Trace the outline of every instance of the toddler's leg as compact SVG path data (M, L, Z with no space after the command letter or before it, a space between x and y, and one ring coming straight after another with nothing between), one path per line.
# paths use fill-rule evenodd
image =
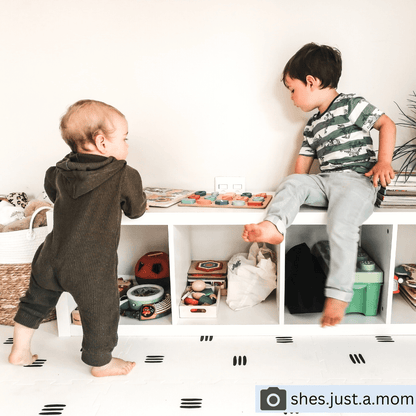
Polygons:
M31 342L35 329L29 328L22 325L16 322L15 324L12 350L9 356L9 363L16 365L29 365L33 363L38 357L37 355L32 355L31 350Z
M326 300L321 321L321 326L332 326L341 322L344 316L347 307L353 296L353 286L355 279L355 275L359 237L359 228L362 224L373 212L375 195L376 191L369 180L363 176L353 173L347 174L336 174L331 176L330 185L327 190L329 200L328 213L328 236L330 244L330 267L325 289Z
M271 203L267 216L264 221L258 224L250 224L245 226L242 237L246 242L264 242L272 244L280 244L283 240L285 231L292 223L298 212L301 205L305 204L317 206L327 206L327 200L321 184L321 180L318 175L294 174L287 177L279 187Z
M117 333L119 318L119 295L115 276L108 276L107 282L93 294L84 292L75 294L74 298L79 308L83 328L82 361L91 367L91 374L96 377L104 377L128 374L135 366L134 362L126 361L112 356L112 352L117 344ZM92 300L95 295L100 301ZM111 282L115 282L113 286Z
M24 297L21 298L18 311L15 317L14 335L12 351L9 356L9 362L16 365L28 365L34 362L39 356L31 354L31 340L36 328L38 328L43 319L47 317L51 310L56 304L61 293L45 289L38 285L37 280L34 276L33 271L33 264L32 267L32 272L28 289ZM35 256L35 259L40 251L40 248Z

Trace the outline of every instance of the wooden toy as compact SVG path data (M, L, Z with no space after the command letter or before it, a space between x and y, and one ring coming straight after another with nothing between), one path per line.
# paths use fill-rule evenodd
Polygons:
M229 205L229 201L227 200L217 199L219 200L215 200L215 205L224 206Z
M236 198L236 194L234 193L227 193L220 195L220 198L223 200L231 201Z
M227 273L227 267L228 261L205 260L207 261L194 261L192 262L188 271L188 277L208 277L206 276L213 277L225 277Z
M212 203L212 201L205 199L198 199L196 202L196 204L200 206L204 206L211 205Z
M120 296L121 296L125 295L132 284L132 282L128 280L124 280L123 278L118 278L118 288Z
M79 311L77 306L77 308L76 309L72 311L72 323L75 325L77 325L81 326L82 325Z
M149 206L166 208L177 203L188 196L188 195L193 194L193 191L189 190L169 188L149 187L144 188Z
M218 287L207 287L203 290L207 292L195 292L191 286L187 286L182 296L179 306L179 312L180 318L214 318L217 316L221 294ZM198 284L197 288L203 282L199 281L197 282L193 282ZM195 300L194 296L200 298Z
M200 302L196 299L195 299L192 297L187 296L184 300L184 303L187 305L198 305L199 303Z
M150 320L161 318L171 313L171 298L169 293L165 293L164 298L157 302L140 305L138 309L131 308L128 300L120 304L120 315L136 319L141 321Z
M130 309L136 310L140 309L142 305L156 303L161 301L164 297L164 290L162 286L150 284L141 285L135 286L128 290L127 295Z
M205 289L206 287L206 286L205 282L201 280L197 280L191 284L192 289L197 292L199 292Z
M242 196L236 196L235 200L240 200L246 202L248 202L249 198L250 197L246 196L240 195Z
M222 208L241 209L265 209L273 198L273 196L266 193L253 194L249 192L242 193L241 195L231 192L220 194L217 191L210 194L205 191L196 191L194 194L190 195L186 198L184 198L180 201L179 206L190 207Z
M207 288L205 282L201 281L197 281L192 283L191 288L193 290L192 294L192 298L197 300L198 301L198 305L211 305L216 303L217 298L212 288Z
M193 282L202 281L206 284L208 284L216 288L220 291L222 295L227 295L227 281L228 261L207 260L205 261L194 261L192 262L188 271L187 279L189 284L193 284Z
M181 200L181 204L180 205L184 204L187 205L191 205L196 203L196 199L194 198L185 198Z

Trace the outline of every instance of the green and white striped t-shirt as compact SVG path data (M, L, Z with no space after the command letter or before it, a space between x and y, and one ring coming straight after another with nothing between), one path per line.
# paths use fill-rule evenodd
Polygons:
M346 171L355 171L359 173L367 173L377 161L370 132L375 123L383 113L363 98L354 94L339 94L323 114L318 113L310 118L304 130L304 139L299 154L305 156L313 157L319 160L321 172Z

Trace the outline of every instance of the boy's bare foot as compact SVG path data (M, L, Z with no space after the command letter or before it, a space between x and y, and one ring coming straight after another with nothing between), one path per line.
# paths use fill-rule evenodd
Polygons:
M249 224L245 226L242 237L244 241L249 242L263 242L273 244L279 244L283 241L284 237L277 229L273 223L269 221L264 221L258 224Z
M96 377L101 377L121 375L126 375L133 369L136 364L135 362L124 361L124 360L117 358L112 358L112 360L106 365L99 367L93 367L91 371L92 375Z
M321 319L321 327L330 326L334 326L341 322L345 314L345 310L348 306L348 302L346 302L333 298L326 298L323 313Z

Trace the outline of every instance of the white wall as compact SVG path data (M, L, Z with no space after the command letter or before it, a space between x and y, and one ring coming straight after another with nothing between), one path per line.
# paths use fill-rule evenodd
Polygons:
M274 190L284 176L292 171L304 124L309 116L293 106L289 94L280 81L281 72L286 62L301 46L311 41L333 45L342 50L344 65L339 92L359 92L398 123L399 113L395 101L405 108L410 93L416 89L416 2L412 0L352 0L346 1L266 0L0 0L0 54L1 96L0 103L1 133L0 194L24 190L31 198L42 191L44 171L70 151L59 135L59 119L71 103L83 98L93 98L112 104L125 114L129 122L130 140L129 164L141 171L145 186L169 186L212 190L215 175L245 175L248 190ZM398 143L409 140L411 131L399 128Z

